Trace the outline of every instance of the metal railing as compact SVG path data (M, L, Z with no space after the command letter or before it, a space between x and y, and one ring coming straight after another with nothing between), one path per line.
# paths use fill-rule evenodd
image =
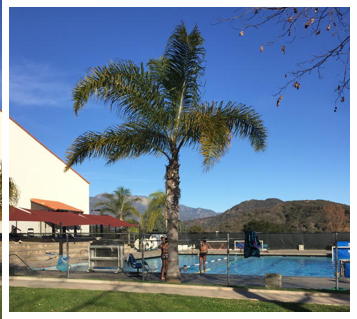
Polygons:
M85 248L82 247L78 257L78 251L72 250L70 244L79 243L90 245L123 245L123 254L117 258L123 258L124 266L122 272L140 276L142 280L157 280L162 266L160 244L162 234L114 233L84 233L75 235L69 234L62 236L51 236L40 234L33 234L33 236L24 236L22 240L43 243L53 242L58 244L59 252L53 262L57 261L59 256L63 255L68 257L69 265L67 272L67 278L78 263L86 264L89 260L89 255L85 253ZM207 273L217 275L225 281L225 285L230 286L237 276L244 251L244 233L180 233L178 243L178 254L181 255L179 262L180 271L183 275L197 273L203 268L202 260L199 255L199 245L201 240L205 239L209 246L209 253L206 262ZM324 250L338 240L349 240L349 233L299 234L268 234L258 233L261 244L260 252L264 255L270 255L272 250L291 250L299 255L299 245L304 245L306 249L319 249ZM135 268L127 262L129 254L133 255L137 263L143 266L140 268ZM44 247L41 256L46 256L46 251ZM26 262L31 261L22 259L23 263L29 267ZM99 272L96 276L103 276ZM263 272L257 276L264 276ZM17 235L15 240L20 239ZM18 254L13 254L20 258Z
M33 271L33 270L21 257L16 254L12 253L13 254L9 254L9 257L14 256L18 258L25 266L28 270Z

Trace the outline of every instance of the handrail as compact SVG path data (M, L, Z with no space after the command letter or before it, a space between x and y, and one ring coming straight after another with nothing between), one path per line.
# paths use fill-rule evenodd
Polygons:
M9 257L14 256L15 256L27 267L30 271L34 271L33 270L21 257L16 254L13 253L9 255Z

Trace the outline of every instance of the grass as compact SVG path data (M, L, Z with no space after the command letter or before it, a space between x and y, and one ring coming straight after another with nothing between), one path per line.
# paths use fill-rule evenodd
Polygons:
M28 288L10 287L10 311L23 312L74 312L78 311L93 312L126 312L130 311L139 312L217 312L269 312L292 311L325 311L332 312L349 311L349 306L334 306L310 304L285 303L238 300L172 295L101 291L66 289Z

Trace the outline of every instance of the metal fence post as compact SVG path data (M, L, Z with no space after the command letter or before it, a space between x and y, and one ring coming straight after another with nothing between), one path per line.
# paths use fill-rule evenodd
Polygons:
M338 252L337 235L337 231L335 234L335 255L334 253L335 261L335 287L337 291L339 288L339 265Z
M227 276L226 280L227 282L227 286L229 286L229 270L230 272L229 265L229 245L230 237L228 232L227 234Z
M142 281L144 281L144 235L142 232L141 239L141 251L142 267Z
M67 278L69 278L70 266L69 259L70 261L69 256L69 248L68 233L66 233L66 242L67 258Z

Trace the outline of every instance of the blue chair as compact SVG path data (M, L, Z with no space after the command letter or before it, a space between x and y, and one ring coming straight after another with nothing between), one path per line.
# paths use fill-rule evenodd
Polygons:
M129 266L137 270L138 274L139 272L139 270L142 269L146 271L149 271L149 267L145 260L144 259L143 263L137 261L133 255L134 254L129 254L128 256L127 263Z
M68 271L69 267L69 257L67 256L60 255L58 259L57 266L56 264L56 269L62 272L64 272Z

